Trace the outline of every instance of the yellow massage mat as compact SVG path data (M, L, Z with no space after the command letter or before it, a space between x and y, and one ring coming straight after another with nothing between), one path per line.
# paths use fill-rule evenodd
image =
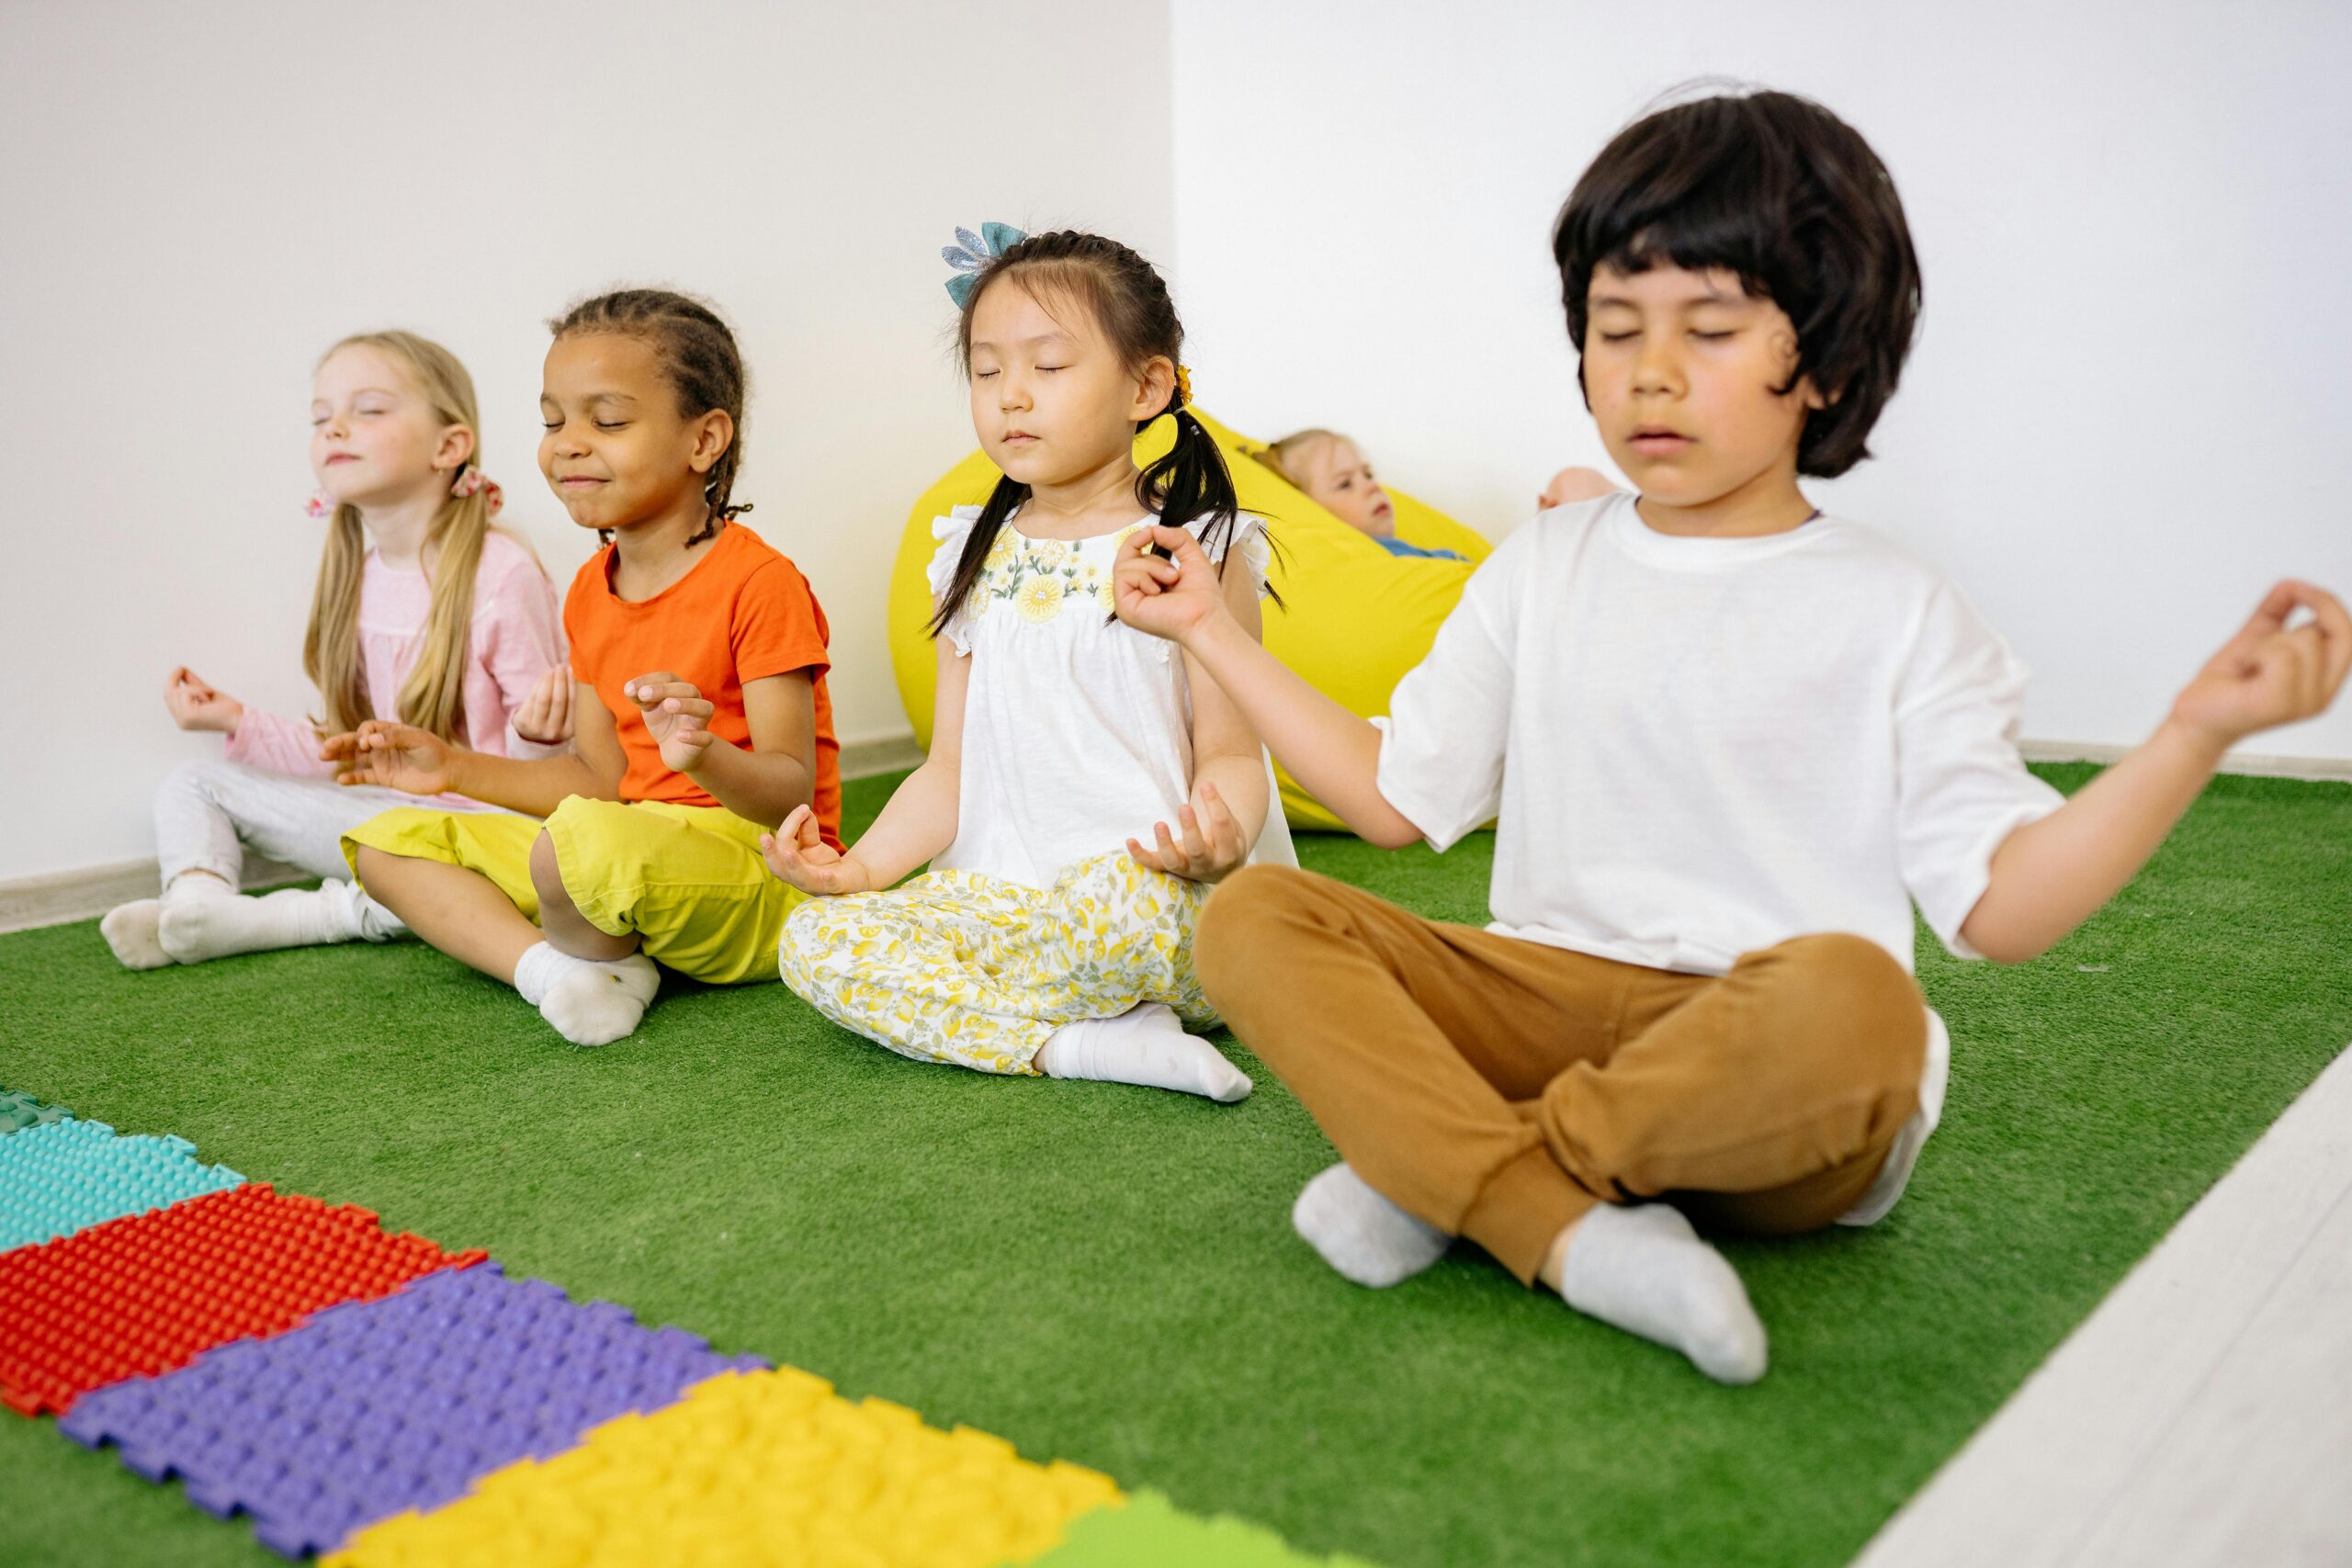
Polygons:
M1425 656L1475 564L1493 547L1476 532L1392 488L1397 535L1419 547L1458 551L1467 561L1396 557L1293 487L1251 456L1265 444L1246 440L1194 409L1227 457L1243 511L1266 518L1275 548L1271 578L1284 604L1266 604L1266 646L1317 688L1363 717L1384 715L1396 682ZM1001 474L982 451L974 451L925 492L911 509L892 573L887 622L897 683L919 744L929 745L937 657L924 629L933 608L926 570L935 547L931 523L957 505L984 503ZM1295 828L1343 830L1341 824L1278 768L1284 812ZM1138 436L1137 461L1147 463L1164 452L1172 436L1172 421L1161 421Z

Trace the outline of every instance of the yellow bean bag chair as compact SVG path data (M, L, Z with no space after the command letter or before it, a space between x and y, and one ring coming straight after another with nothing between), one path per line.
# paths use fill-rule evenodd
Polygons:
M1194 409L1227 457L1243 511L1266 517L1275 547L1271 580L1284 603L1266 605L1265 646L1317 688L1363 717L1384 715L1396 682L1427 654L1441 623L1454 607L1470 571L1493 547L1481 535L1402 493L1390 489L1398 536L1421 547L1456 550L1466 561L1396 557L1301 492L1251 456L1265 445L1245 439ZM922 494L911 509L892 572L888 610L889 641L899 691L919 743L928 746L933 714L937 656L924 631L933 609L926 569L935 548L931 522L958 504L983 504L1001 475L983 452L975 451ZM1277 768L1283 806L1293 827L1345 831L1343 824ZM1173 422L1162 420L1138 436L1137 461L1148 462L1167 450Z

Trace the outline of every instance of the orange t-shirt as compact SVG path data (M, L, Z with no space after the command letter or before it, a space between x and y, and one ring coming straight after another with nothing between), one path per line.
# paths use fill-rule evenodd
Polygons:
M839 847L840 796L838 754L825 676L829 667L827 620L808 582L793 563L739 522L725 526L684 577L650 599L632 603L617 597L609 581L615 547L607 544L581 568L567 595L563 616L574 676L591 685L614 716L627 762L620 798L703 807L720 804L696 783L667 767L636 703L625 695L624 685L641 675L666 671L695 685L716 708L707 726L717 739L748 748L750 734L742 696L745 682L805 671L813 681L815 707L814 807L825 841Z

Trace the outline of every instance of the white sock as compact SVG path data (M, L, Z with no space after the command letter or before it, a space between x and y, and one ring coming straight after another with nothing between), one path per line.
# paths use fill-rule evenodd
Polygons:
M107 912L101 921L100 931L114 955L124 966L133 969L152 969L170 965L174 961L159 943L160 899L151 898L129 902Z
M1429 1268L1446 1251L1451 1240L1446 1233L1419 1220L1366 1184L1345 1162L1333 1165L1310 1180L1301 1191L1292 1212L1295 1228L1340 1274L1359 1284L1377 1288L1390 1287Z
M1172 1008L1161 1003L1146 1003L1113 1018L1077 1021L1056 1029L1035 1060L1043 1072L1052 1077L1121 1082L1197 1094L1224 1104L1240 1100L1253 1089L1252 1082L1204 1040L1187 1034Z
M180 964L193 964L235 954L353 941L363 935L358 903L367 897L352 882L334 881L314 889L285 889L259 896L240 896L209 875L176 878L162 898L157 938L164 951Z
M323 884L320 891L339 890L347 906L346 922L359 939L374 943L382 943L409 934L409 929L400 918L386 907L378 902L355 882L336 880Z
M605 1044L632 1033L660 987L657 965L639 953L610 962L576 958L542 941L529 948L518 961L514 980L517 989L567 1041L587 1047Z
M1707 1376L1729 1385L1754 1382L1765 1373L1768 1357L1767 1337L1731 1264L1699 1237L1682 1213L1665 1202L1623 1206L1602 1203L1591 1209L1577 1225L1563 1262L1560 1293L1571 1307L1607 1323L1683 1353Z

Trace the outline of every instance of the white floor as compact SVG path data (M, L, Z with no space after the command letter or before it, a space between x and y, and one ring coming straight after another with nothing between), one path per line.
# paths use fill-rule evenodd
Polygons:
M2075 1568L2153 1564L2182 1568L2352 1564L2352 1051L2347 1049L1980 1432L1868 1546L1855 1568Z

